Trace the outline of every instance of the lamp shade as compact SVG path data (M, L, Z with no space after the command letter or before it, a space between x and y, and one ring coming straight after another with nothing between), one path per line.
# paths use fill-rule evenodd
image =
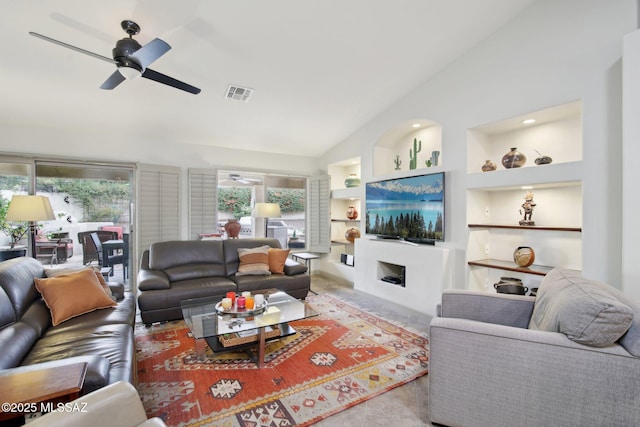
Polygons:
M254 217L259 218L274 218L281 217L281 213L279 205L276 203L256 203L254 209Z
M43 221L56 219L49 200L47 196L27 195L14 195L11 200L9 206L5 219L8 221Z

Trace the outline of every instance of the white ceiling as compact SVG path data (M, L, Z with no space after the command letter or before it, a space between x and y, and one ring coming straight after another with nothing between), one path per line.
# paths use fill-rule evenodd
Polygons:
M0 62L0 123L94 131L181 143L190 143L269 152L319 156L344 139L530 5L534 0L237 0L233 1L167 0L26 0L14 1L2 0ZM27 35L33 31L108 57L117 40L126 36L119 24L123 19L133 19L143 28L136 38L143 46L157 36L170 44L173 48L149 67L203 89L195 96L145 79L125 82L111 92L98 88L115 69L113 65ZM246 104L224 98L229 83L256 89L252 98Z

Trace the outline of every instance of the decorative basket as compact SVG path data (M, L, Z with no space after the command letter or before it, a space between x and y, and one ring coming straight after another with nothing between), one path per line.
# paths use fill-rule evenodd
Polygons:
M220 343L225 347L231 347L254 342L258 341L259 334L258 330L255 330L256 333L251 335L246 336L242 336L237 333L229 333L221 335L219 338ZM268 339L274 338L280 336L280 328L273 328L265 332L265 338Z

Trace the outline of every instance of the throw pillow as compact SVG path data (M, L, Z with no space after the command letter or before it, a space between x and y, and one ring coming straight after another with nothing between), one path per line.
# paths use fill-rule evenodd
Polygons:
M69 267L67 268L45 269L45 273L47 277L53 277L58 276L64 274L68 274L73 273L84 270L88 270L94 272L105 292L110 298L116 301L111 289L100 272L90 268L82 267L78 268Z
M276 274L284 274L284 267L288 256L290 251L289 249L269 248L268 253L268 259L269 269L271 273Z
M240 262L236 276L245 275L270 275L271 273L269 269L269 259L268 252L270 247L266 245L255 248L237 248Z
M606 284L584 278L569 270L553 269L543 280L539 287L529 327L531 329L565 333L569 339L579 343L596 347L604 347L612 344L622 337L629 328L633 320L633 311L615 297Z
M51 313L53 327L71 318L99 309L117 306L115 302L106 294L94 272L86 269L74 273L64 274L45 279L34 278L36 288L41 294Z

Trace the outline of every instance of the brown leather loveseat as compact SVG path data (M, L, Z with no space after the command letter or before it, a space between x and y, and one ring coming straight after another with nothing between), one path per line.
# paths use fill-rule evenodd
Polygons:
M20 257L0 263L0 353L0 382L3 375L61 365L83 362L88 364L82 393L89 392L118 381L135 382L136 365L134 335L135 313L135 296L130 292L125 292L123 284L108 282L108 286L113 296L107 296L113 306L79 314L52 326L52 312L35 286L34 278L46 278L44 266L34 258ZM98 290L108 295L100 283L96 281ZM78 298L78 294L69 294L68 299ZM78 286L87 284L83 281Z
M240 264L238 248L255 248L266 245L279 250L280 244L277 239L263 238L249 239L173 241L155 243L143 253L138 278L138 305L142 320L147 325L156 322L182 319L180 301L187 299L205 297L217 297L222 298L230 291L240 292L274 288L284 291L297 299L304 299L310 290L310 279L306 266L290 259L286 259L284 274L256 275L236 275Z

